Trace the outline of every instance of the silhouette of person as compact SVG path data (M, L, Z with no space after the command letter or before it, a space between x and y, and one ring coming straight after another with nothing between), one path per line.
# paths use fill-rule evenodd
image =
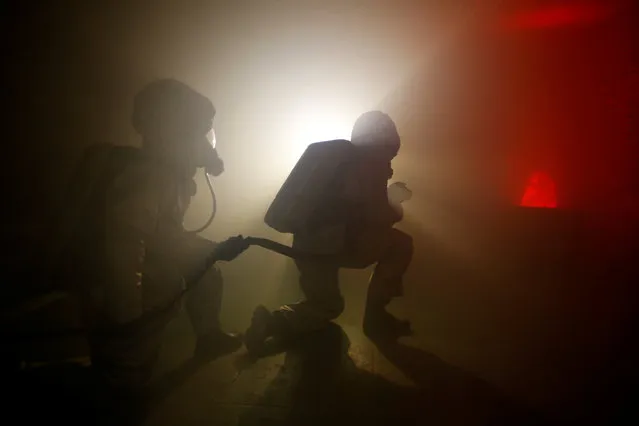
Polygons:
M161 331L177 310L173 309L160 319L161 325L132 335L102 332L125 326L164 306L181 294L187 284L206 272L192 289L185 305L197 338L194 358L210 359L239 348L242 342L240 337L221 331L219 318L223 283L220 271L214 267L206 269L214 260L232 260L248 247L241 237L235 237L218 244L186 231L183 226L184 214L196 189L194 177L197 168L205 168L208 173L219 176L224 170L223 164L207 135L211 134L215 110L211 101L185 84L174 79L162 79L150 83L135 96L132 123L142 138L142 148L98 144L89 148L71 181L65 233L67 242L61 259L67 264L60 267L70 289L79 294L88 326L92 365L107 387L121 389L144 389L149 382L161 342Z
M383 338L408 333L407 324L398 321L384 310L392 298L402 295L402 278L411 261L413 249L412 238L392 226L403 218L401 203L410 198L410 191L403 182L387 186L393 174L391 163L400 148L400 138L394 123L388 115L379 111L371 111L360 116L354 124L350 141L330 141L314 144L317 151L334 146L336 142L349 147L341 152L350 157L336 159L327 154L319 157L341 162L346 166L339 169L330 185L331 190L321 193L315 209L304 222L306 226L297 229L294 233L293 248L311 253L336 254L339 259L335 264L310 260L295 260L300 274L299 281L306 300L284 306L272 313L262 306L255 308L251 324L245 335L245 342L249 351L257 355L263 350L265 342L272 337L285 339L321 328L340 315L344 308L344 301L339 289L339 267L360 268L376 265L369 284L363 330L370 337ZM316 166L308 164L309 170Z

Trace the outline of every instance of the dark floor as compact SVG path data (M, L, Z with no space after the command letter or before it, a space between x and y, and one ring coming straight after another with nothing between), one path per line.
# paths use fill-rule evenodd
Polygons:
M622 267L584 269L590 272L574 275L574 268L556 268L575 261L565 257L529 256L536 265L514 263L472 259L466 254L482 252L471 246L441 246L422 236L416 240L416 256L405 280L405 297L394 302L388 309L398 317L411 319L414 335L391 345L376 346L362 334L361 323L368 271L343 271L342 278L347 310L330 328L304 338L284 352L252 362L243 350L192 370L188 362L195 341L186 315L180 315L169 325L156 375L159 380L172 371L172 386L154 402L146 419L146 425L244 425L417 424L421 425L630 424L637 376L631 341L634 301ZM4 381L15 414L29 425L36 418L65 423L92 423L82 409L87 403L86 380L86 345L80 337L18 344L23 369L19 387ZM237 261L223 265L226 283L222 319L225 329L243 331L248 325L252 309L261 302L271 308L299 297L293 264L253 248ZM39 311L30 312L19 322L24 329L77 325L73 304L60 298ZM38 366L37 361L72 360L76 367Z
M157 396L148 414L145 425L294 425L359 424L380 425L403 424L450 424L471 425L550 424L541 414L513 400L492 384L446 362L431 353L418 348L416 339L407 339L406 344L386 345L379 349L364 337L358 327L334 324L295 343L284 352L255 361L250 359L244 350L194 369L188 362L192 341L186 318L180 317L167 329L167 344L164 349L157 378L164 384L165 372L172 371L170 386ZM89 389L88 369L81 366L83 360L79 358L72 364L31 365L28 373L24 373L19 392L23 419L55 419L67 424L81 423L84 415L88 421L90 403L82 389ZM28 412L28 405L37 411Z

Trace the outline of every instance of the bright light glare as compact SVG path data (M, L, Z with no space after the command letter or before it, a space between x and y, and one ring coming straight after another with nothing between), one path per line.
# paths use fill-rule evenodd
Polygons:
M279 141L278 158L279 164L276 170L290 171L307 147L312 143L337 139L350 139L351 130L354 121L361 112L358 108L351 112L340 111L335 108L304 108L290 113L286 128L282 128L283 139Z
M216 137L214 129L210 129L206 136L206 137L208 141L214 149L215 147L216 149Z
M336 139L349 139L353 123L350 116L345 117L337 114L333 114L309 111L295 114L292 125L291 136L297 139L313 141L320 141Z

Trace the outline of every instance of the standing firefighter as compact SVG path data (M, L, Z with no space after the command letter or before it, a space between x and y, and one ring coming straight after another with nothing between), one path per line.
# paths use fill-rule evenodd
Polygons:
M300 276L300 285L306 298L301 302L284 306L272 313L262 306L256 307L250 328L246 331L246 344L249 351L259 354L268 338L287 338L321 328L340 315L344 308L344 301L339 289L338 273L340 268L363 268L376 265L369 285L364 322L364 332L371 338L392 338L409 331L406 323L400 322L386 312L385 308L392 298L402 295L402 278L412 258L412 237L392 227L403 217L401 203L410 198L410 192L403 183L396 183L388 187L388 180L394 175L390 164L400 148L400 139L395 125L389 116L378 111L364 113L356 122L352 132L351 141L337 140L316 143L309 146L282 187L268 211L265 220L268 225L281 232L292 233L294 237L293 247L301 252L317 254L317 260L307 259L296 261Z
M98 144L88 150L72 182L70 201L75 206L68 209L67 245L62 258L67 261L65 280L81 298L89 328L92 365L109 386L116 389L143 389L148 381L161 344L161 332L181 305L181 294L188 285L193 285L185 303L197 339L194 357L210 359L241 347L241 338L220 331L219 316L222 293L222 278L218 269L209 267L217 260L232 260L248 247L243 239L238 237L216 244L185 230L183 226L184 214L196 190L194 176L197 168L205 168L209 174L220 175L224 169L210 138L215 109L209 100L181 82L166 79L153 82L136 95L132 123L143 139L142 149Z

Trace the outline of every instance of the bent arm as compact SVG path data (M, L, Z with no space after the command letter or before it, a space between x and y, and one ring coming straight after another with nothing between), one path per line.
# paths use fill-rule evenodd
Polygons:
M352 186L355 190L351 189L351 196L356 202L354 206L356 210L356 224L362 227L384 227L391 226L402 219L403 213L401 209L394 208L389 201L387 185L390 174L390 163L363 163L356 177L358 184Z

